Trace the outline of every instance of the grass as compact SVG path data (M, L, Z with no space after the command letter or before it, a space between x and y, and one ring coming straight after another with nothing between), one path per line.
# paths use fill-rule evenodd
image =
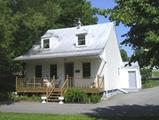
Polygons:
M143 88L150 88L154 87L159 86L159 80L148 80L147 82L143 84Z
M139 117L113 117L115 116L111 117L101 117L81 115L59 115L43 114L38 114L22 113L0 113L0 120L157 120L159 119L159 115L157 118L157 116L151 117L144 116L142 117L143 116Z
M152 76L157 77L159 77L159 71L152 71Z

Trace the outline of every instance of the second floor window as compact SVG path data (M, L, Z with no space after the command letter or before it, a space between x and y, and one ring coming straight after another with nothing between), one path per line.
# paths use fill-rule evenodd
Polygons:
M50 47L49 44L49 39L44 39L43 42L43 48L47 48L46 49Z
M81 45L86 45L85 36L85 34L81 35L78 35L78 43L79 47Z

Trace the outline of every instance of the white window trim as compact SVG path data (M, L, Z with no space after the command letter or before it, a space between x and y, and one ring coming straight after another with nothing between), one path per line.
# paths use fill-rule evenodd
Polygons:
M42 39L41 43L42 41L42 49L45 50L49 50L50 48L50 38L46 38ZM44 42L45 40L49 40L49 47L48 48L44 48Z
M86 47L87 45L87 34L77 34L76 37L76 47ZM85 37L85 45L79 45L78 42L78 36L81 36L79 35L84 35Z

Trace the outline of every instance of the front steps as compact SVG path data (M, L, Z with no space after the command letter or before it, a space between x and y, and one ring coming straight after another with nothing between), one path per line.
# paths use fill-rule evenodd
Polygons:
M54 90L47 99L47 102L59 102L59 99L58 99L61 95L61 89L59 88L55 88Z

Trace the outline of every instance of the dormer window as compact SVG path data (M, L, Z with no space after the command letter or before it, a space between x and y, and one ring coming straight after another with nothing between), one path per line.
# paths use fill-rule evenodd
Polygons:
M44 39L43 42L43 48L46 49L50 48L49 41L49 39Z
M85 34L81 34L83 35L78 35L78 43L79 47L81 45L86 45L85 36Z

